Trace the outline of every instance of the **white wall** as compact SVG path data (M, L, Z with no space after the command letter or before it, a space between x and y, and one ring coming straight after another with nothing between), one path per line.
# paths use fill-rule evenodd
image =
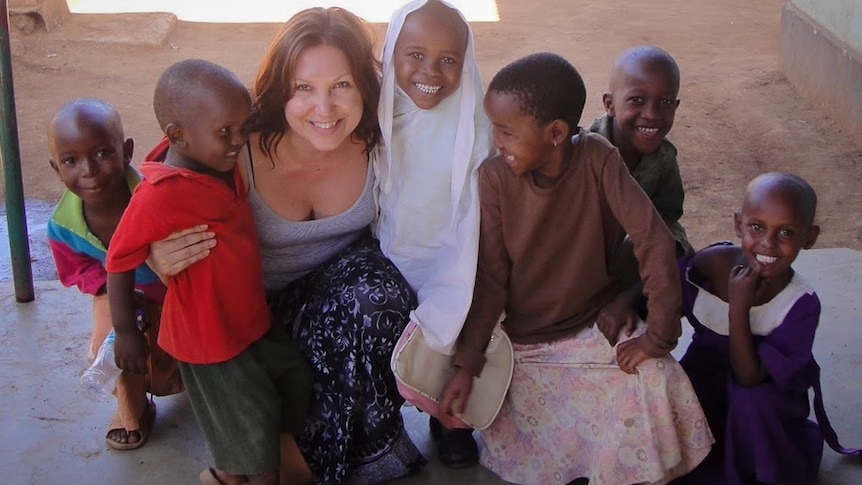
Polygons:
M862 53L862 1L858 0L790 0L795 6L828 29L832 34L858 51Z

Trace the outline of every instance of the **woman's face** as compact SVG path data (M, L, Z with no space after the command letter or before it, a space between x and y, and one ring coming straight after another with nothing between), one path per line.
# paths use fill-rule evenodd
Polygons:
M300 53L295 68L295 77L291 82L291 97L285 105L285 116L292 134L301 138L317 150L325 152L334 150L349 142L354 131L362 118L363 110L362 94L356 85L350 65L343 51L332 46L320 45L313 47L309 47Z

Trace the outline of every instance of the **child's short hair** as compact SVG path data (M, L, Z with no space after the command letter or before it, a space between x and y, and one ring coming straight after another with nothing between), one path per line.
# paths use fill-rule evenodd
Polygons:
M62 105L53 116L48 126L48 133L49 143L53 144L53 131L57 123L68 116L77 115L80 113L89 113L98 115L102 121L113 126L117 131L119 139L122 143L124 136L123 126L120 115L114 106L107 101L100 98L90 97L83 97L71 100Z
M675 84L675 91L678 92L680 85L680 69L675 59L666 51L660 47L649 45L641 45L626 50L618 57L611 77L611 89L614 89L613 83L616 78L615 74L621 67L635 62L639 63L644 62L657 63L661 65L665 68L671 79Z
M220 65L201 59L187 59L176 63L168 67L158 79L154 93L153 104L155 115L160 126L163 130L170 122L176 122L189 112L190 107L195 105L202 93L208 93L217 90L223 94L245 93L249 97L248 90L234 73Z
M752 191L762 187L766 187L781 190L793 205L794 211L808 228L814 224L817 206L817 196L815 190L806 180L792 173L778 172L770 172L759 175L750 182L746 190L746 197Z
M564 120L569 126L570 134L576 132L586 102L586 89L582 78L573 65L560 56L552 53L536 53L517 60L504 67L494 76L489 85L488 91L512 94L519 97L523 111L533 117L543 124L558 119Z

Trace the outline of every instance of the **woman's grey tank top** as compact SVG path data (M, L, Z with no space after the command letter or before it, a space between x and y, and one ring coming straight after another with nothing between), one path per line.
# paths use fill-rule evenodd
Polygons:
M350 208L339 214L321 219L305 221L293 221L283 218L274 212L264 201L256 190L249 146L246 144L245 155L249 186L249 199L252 209L260 243L264 284L267 291L280 290L289 283L301 277L338 254L361 236L378 214L373 194L374 176L370 163L368 168L365 186L359 197Z

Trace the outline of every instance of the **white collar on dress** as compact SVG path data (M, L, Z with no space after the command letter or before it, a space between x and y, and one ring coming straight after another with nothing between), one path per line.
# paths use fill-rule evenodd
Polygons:
M750 312L750 322L752 335L766 336L781 324L796 301L805 294L813 294L814 290L810 283L796 271L786 287L769 301L761 305L753 307ZM693 304L692 313L702 325L721 335L729 336L729 318L728 314L729 304L692 281L689 275L691 267L686 270L686 281L699 289Z

